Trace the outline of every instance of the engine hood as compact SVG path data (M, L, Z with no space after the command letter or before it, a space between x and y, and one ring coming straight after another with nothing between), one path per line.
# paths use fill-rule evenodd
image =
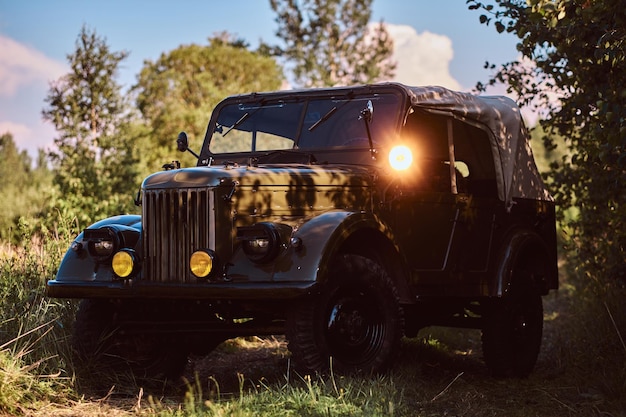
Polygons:
M230 184L235 181L242 186L291 186L295 183L302 186L358 186L371 185L373 176L371 169L360 166L340 165L284 165L249 166L219 166L186 168L155 173L144 180L142 186L143 190L177 188L195 188L214 187L226 183Z

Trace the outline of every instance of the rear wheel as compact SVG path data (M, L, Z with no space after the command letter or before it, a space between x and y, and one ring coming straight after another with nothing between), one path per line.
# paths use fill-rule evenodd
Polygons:
M325 289L319 297L311 298L297 305L288 320L287 335L292 356L298 368L306 372L325 372L331 368L343 373L362 372L381 372L388 366L397 349L403 328L402 314L395 286L383 269L372 260L356 255L341 255L333 262L330 276Z
M540 350L543 325L543 309L541 296L531 291L518 291L506 296L489 307L485 321L482 337L483 353L485 361L492 374L499 377L527 377L533 370Z

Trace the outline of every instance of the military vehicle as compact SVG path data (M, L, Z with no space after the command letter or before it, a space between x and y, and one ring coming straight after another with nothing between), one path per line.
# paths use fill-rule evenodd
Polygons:
M182 372L189 354L207 354L226 339L252 335L285 335L294 364L303 372L383 372L393 362L401 337L415 337L424 326L454 326L481 329L484 361L494 375L524 377L532 371L540 349L543 323L542 296L558 286L554 203L537 170L518 106L509 98L476 96L439 87L412 87L397 83L256 93L227 97L213 111L200 152L190 150L186 133L178 135L177 149L195 154L197 166L181 168L176 160L143 181L138 201L142 215L123 215L104 219L86 228L71 244L55 278L47 283L48 296L82 299L76 317L73 344L80 357L98 361L121 363L137 372L171 377Z

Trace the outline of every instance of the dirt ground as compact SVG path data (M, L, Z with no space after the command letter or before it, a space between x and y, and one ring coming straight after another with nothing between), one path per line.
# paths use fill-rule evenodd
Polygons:
M528 415L557 416L614 415L598 413L608 401L592 389L579 385L569 379L567 364L560 361L569 344L562 328L568 320L567 299L556 294L551 294L544 298L544 334L541 352L534 372L527 380L505 381L491 378L482 359L481 331L468 329L428 328L422 330L417 338L403 340L393 367L390 372L399 383L406 384L404 399L412 409L421 411L423 415L436 415L441 409L458 410L466 404L470 413L461 415L477 415L472 411L481 410L480 415L499 415L499 407L519 406L528 407ZM150 397L172 404L181 401L190 386L202 386L204 399L225 399L269 385L286 383L295 379L285 338L281 336L242 338L226 341L207 357L191 357L181 380L150 391L127 391L120 386L113 387L109 393L100 397L86 397L81 401L63 406L51 405L34 413L25 413L30 416L71 417L77 416L104 417L119 417L139 414L149 408ZM436 397L442 408L435 408L433 401Z

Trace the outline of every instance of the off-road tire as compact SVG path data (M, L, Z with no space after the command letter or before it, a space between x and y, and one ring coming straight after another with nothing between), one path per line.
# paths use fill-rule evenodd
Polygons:
M386 369L396 353L403 330L403 316L395 286L384 270L376 262L361 256L348 254L338 256L331 265L330 276L323 290L319 296L306 299L294 306L287 323L287 332L288 344L296 369L304 373L325 373L330 370L342 373L379 373Z
M484 360L492 375L498 377L514 377L525 378L531 373L536 363L541 346L543 323L543 309L541 296L531 291L522 291L505 296L503 299L495 301L488 309L482 333L482 344Z
M138 378L173 379L181 375L186 365L188 355L184 346L179 346L173 338L162 335L135 333L128 333L123 331L123 307L108 300L88 299L81 301L77 313L72 339L72 345L75 356L77 367L88 370L92 373L102 371L122 372L130 371Z

